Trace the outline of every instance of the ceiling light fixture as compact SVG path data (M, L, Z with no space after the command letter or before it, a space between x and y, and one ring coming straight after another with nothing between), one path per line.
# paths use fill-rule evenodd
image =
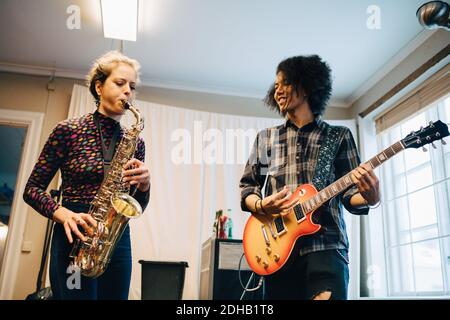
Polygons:
M138 4L138 0L101 0L101 7L104 38L110 38L131 41L136 41L137 39Z

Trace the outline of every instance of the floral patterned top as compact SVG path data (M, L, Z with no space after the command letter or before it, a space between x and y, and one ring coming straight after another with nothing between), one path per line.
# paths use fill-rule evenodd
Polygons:
M63 202L79 203L89 205L96 194L104 178L103 157L101 138L93 118L94 113L90 113L80 117L61 121L53 130L44 146L25 187L23 197L24 201L45 217L52 218L53 214L60 206L46 191L49 184L58 170L61 169ZM108 148L115 129L120 123L96 111L106 148ZM144 192L136 190L134 197L141 205L144 210L148 203L150 191ZM145 143L140 137L134 157L143 162L145 157ZM116 147L120 142L124 130L120 127L120 134L117 140ZM134 191L132 186L130 193Z

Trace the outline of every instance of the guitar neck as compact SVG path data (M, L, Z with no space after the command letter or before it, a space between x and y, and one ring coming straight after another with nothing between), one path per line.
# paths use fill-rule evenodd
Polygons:
M326 202L346 190L354 184L351 178L351 173L348 173L342 177L320 191L317 194L300 204L302 208L303 212L310 212L320 207ZM366 162L373 169L379 166L386 161L398 153L404 150L405 147L402 141L398 141L375 156Z

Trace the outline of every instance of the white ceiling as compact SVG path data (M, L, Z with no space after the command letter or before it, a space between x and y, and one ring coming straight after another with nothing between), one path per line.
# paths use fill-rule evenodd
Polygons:
M433 32L423 31L415 16L416 10L426 0L317 0L313 1L297 0L140 0L138 42L124 42L124 53L139 60L142 65L142 80L145 85L261 98L274 78L274 71L279 61L292 55L309 54L319 54L331 65L333 72L333 104L348 106L385 73L428 37ZM0 0L0 70L45 73L47 68L54 68L57 75L83 78L95 57L108 50L118 48L118 41L103 38L101 22L100 0ZM70 30L65 26L69 15L66 11L69 5L79 5L81 12L81 30ZM369 30L366 23L370 15L367 10L371 4L380 7L381 30Z

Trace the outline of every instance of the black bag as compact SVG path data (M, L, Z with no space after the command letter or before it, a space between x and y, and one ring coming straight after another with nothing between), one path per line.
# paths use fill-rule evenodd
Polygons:
M51 237L54 223L51 219L48 219L45 238L42 256L41 260L40 269L37 280L36 287L36 291L26 296L26 300L51 300L53 297L53 295L50 287L41 288L42 284L44 270L47 258L48 251L50 246ZM61 189L57 190L51 190L50 193L53 198L59 202L61 195Z

